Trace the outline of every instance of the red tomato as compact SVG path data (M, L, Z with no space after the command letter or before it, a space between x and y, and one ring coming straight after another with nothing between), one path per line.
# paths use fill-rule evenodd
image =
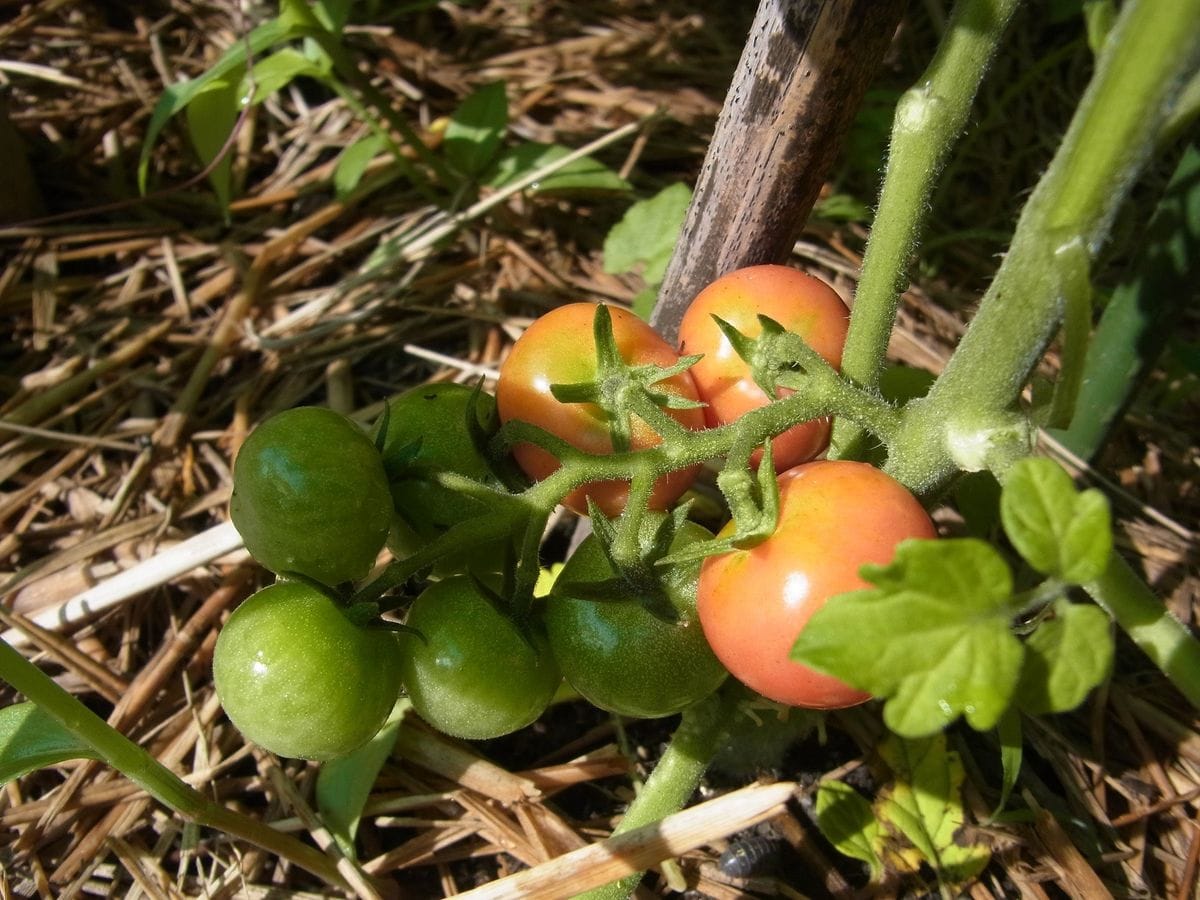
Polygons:
M681 353L705 355L689 370L705 403L707 424L713 427L733 422L746 412L768 404L769 398L754 381L747 365L737 354L711 317L715 314L749 337L755 337L762 331L757 316L763 314L800 336L830 364L839 368L847 331L849 311L837 293L821 280L785 266L759 265L730 272L713 282L696 297L686 311L680 325ZM827 448L831 427L830 418L825 417L796 425L777 437L772 444L775 469L781 472L814 458ZM756 465L762 453L756 453L752 460ZM781 388L780 397L791 392Z
M551 393L551 384L585 382L596 378L597 358L593 337L594 303L574 303L555 309L535 320L515 344L501 367L496 396L501 421L521 420L538 426L586 452L605 455L613 451L608 422L595 404L559 402ZM626 363L670 366L678 360L678 354L647 324L625 309L609 307L617 349ZM609 517L618 514L627 503L629 486L624 480L589 483L569 494L562 502L579 513L586 513L589 494ZM689 487L699 467L674 471L656 482L649 506L664 510ZM542 480L558 468L558 461L546 451L529 444L518 444L513 452L518 463L530 477ZM694 400L699 399L690 376L685 372L657 384L655 388ZM632 428L631 449L641 449L660 444L659 436L635 415ZM687 428L700 430L705 426L702 409L667 409L668 413Z
M864 702L869 696L830 676L816 672L789 659L790 649L812 614L836 594L868 587L857 572L864 563L887 564L892 560L896 545L906 538L935 538L935 527L918 501L894 479L867 464L847 461L820 461L801 465L779 476L781 506L777 529L771 537L751 549L707 558L702 566L697 599L698 612L705 635L718 658L734 676L759 693L780 703L807 708L842 708Z

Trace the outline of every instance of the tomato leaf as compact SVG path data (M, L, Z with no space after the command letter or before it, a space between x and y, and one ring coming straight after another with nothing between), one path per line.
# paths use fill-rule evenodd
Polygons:
M364 745L347 755L331 760L319 768L316 784L317 806L321 819L335 839L343 854L352 859L356 858L355 837L362 813L378 774L393 749L405 710L409 708L408 701L400 701L378 733Z
M1013 582L1007 564L988 544L974 539L910 540L901 543L890 566L863 566L861 575L876 587L836 596L812 616L793 647L792 658L887 700L884 717L891 730L910 738L933 734L963 714L971 726L980 730L993 727L1010 703L1019 675L1024 650L1009 630Z
M883 864L878 851L882 834L881 827L869 802L849 785L837 780L826 780L819 784L815 802L816 822L823 836L842 854L866 863L870 870L872 881L876 880L883 874Z
M604 244L604 270L613 275L632 271L640 264L644 265L642 273L647 285L658 285L662 282L690 203L692 192L687 185L677 184L665 188L653 197L633 204L618 223L609 231Z
M892 734L879 747L880 755L895 774L895 782L882 791L876 805L879 821L894 828L916 848L937 873L940 881L953 884L965 881L978 874L991 858L986 846L961 842L964 816L961 798L961 790L965 775L960 756L947 748L945 735L939 734L921 740L908 740Z
M1025 642L1025 661L1017 691L1017 700L1023 710L1034 714L1064 712L1075 708L1087 698L1088 693L1107 677L1112 664L1114 647L1109 617L1096 606L1070 603L1064 599L1054 605L1055 616L1041 624Z
M0 784L5 784L32 771L76 759L102 759L99 754L69 731L40 707L30 701L0 708Z
M1081 584L1097 578L1106 568L1112 549L1112 535L1108 501L1098 490L1093 489L1077 492L1069 475L1056 463L1046 458L1028 458L1014 465L1005 483L1001 498L1001 517L1005 532L1022 557L1038 571L1074 584Z
M446 156L452 165L466 175L477 176L487 168L495 156L508 125L506 88L503 82L493 82L480 88L468 96L453 114L445 132L443 144Z
M579 191L628 191L632 186L610 168L590 157L585 156L570 163L534 183L528 190L532 193ZM530 142L504 150L499 156L487 179L488 186L499 188L555 162L571 152L567 147Z

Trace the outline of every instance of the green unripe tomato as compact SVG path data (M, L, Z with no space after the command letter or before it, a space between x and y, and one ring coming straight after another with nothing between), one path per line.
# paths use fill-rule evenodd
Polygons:
M562 679L539 622L531 622L527 639L514 623L495 608L471 579L460 575L432 584L416 599L405 622L421 635L404 635L405 652L401 657L402 678L415 710L431 725L446 734L467 739L488 739L513 732L534 722L547 707Z
M583 697L602 709L631 717L652 718L676 713L713 692L728 674L707 644L696 611L696 592L701 561L663 568L665 592L677 618L673 624L651 613L636 596L610 600L580 599L569 594L571 584L604 582L616 576L595 536L586 538L566 562L546 600L543 615L551 647L568 683ZM712 536L703 527L686 521L671 541L675 550Z
M470 427L468 417L473 410L481 435L493 436L500 426L495 401L491 395L457 383L434 383L413 388L389 400L388 425L383 446L385 457L399 449L416 445L416 453L404 461L402 471L391 474L391 495L396 512L387 544L398 559L412 554L456 524L487 512L479 501L439 484L427 477L438 471L451 472L492 486L500 486ZM444 575L470 570L478 574L501 572L506 559L503 540L444 557L435 567L435 574Z
M236 609L218 636L212 665L216 690L226 714L246 738L281 756L318 760L340 757L364 744L380 729L395 704L401 686L399 641L392 631L355 625L335 602L305 583L281 581L256 593Z
M317 407L297 407L280 413L263 422L246 440L236 460L230 514L252 557L278 574L297 573L329 586L367 576L386 541L392 517L392 505L382 459L368 435L351 420L331 410Z

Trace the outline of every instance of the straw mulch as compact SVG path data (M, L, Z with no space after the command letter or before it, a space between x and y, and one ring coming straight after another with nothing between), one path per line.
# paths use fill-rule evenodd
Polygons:
M29 656L164 763L212 796L295 833L310 832L314 767L263 755L225 722L213 693L208 663L221 619L266 578L243 554L222 544L232 458L249 429L271 412L301 403L326 404L371 420L384 397L423 380L488 377L524 324L545 308L580 298L626 302L642 287L638 277L605 274L599 248L629 197L515 195L430 240L413 237L444 222L443 211L405 180L346 203L329 186L337 151L367 132L345 101L308 82L279 93L245 120L233 147L237 197L224 223L181 127L169 127L150 158L152 196L137 199L135 167L151 110L165 84L200 73L269 11L256 5L185 0L132 5L65 0L5 8L0 57L7 111L0 110L0 156L12 185L10 226L0 231L0 417L0 620ZM435 149L442 120L475 86L501 79L507 84L513 136L578 147L665 108L666 117L600 149L596 156L631 179L641 195L695 176L752 12L738 4L599 2L566 5L496 1L420 7L382 25L352 27L348 40L373 82ZM1137 652L1122 646L1115 679L1077 713L1029 727L1020 806L1068 812L976 828L995 855L971 897L1192 896L1199 852L1200 741L1195 718ZM363 870L414 896L448 896L605 836L668 734L670 723L619 723L572 703L513 738L468 748L416 730L404 760L388 763L367 806L358 849ZM7 896L307 896L327 890L297 868L180 820L99 764L73 762L10 783L0 798L0 890ZM1014 181L986 198L968 182L939 199L940 246L908 294L893 347L896 359L937 371L948 355L999 246L961 233L972 203L985 229L1002 228L1044 158L1012 131L1028 121L1060 122L1088 66L1079 40L1044 66L1036 110L995 80L959 171ZM1139 405L1098 469L1079 468L1110 494L1121 523L1119 538L1181 619L1195 623L1197 508L1194 380L1163 372L1151 387L1158 415ZM828 772L852 773L871 751L879 721L870 714L831 717L823 741L807 736L766 777L804 784L803 796L772 822L767 858L747 882L715 865L740 824L716 821L696 850L648 880L654 891L692 890L697 897L854 895L864 873L820 838L808 815L812 784ZM850 297L865 233L861 225L814 220L791 262L820 271ZM927 3L902 27L880 88L901 88L920 71L936 31ZM107 598L76 618L72 598L135 568L147 580ZM972 768L966 800L978 823L989 814L997 785ZM1046 47L1022 37L1000 65L1022 72ZM201 564L169 565L171 547L207 536ZM837 187L871 199L873 173L844 169ZM889 891L916 895L932 886L928 872L893 880ZM706 797L733 786L733 777L716 773Z

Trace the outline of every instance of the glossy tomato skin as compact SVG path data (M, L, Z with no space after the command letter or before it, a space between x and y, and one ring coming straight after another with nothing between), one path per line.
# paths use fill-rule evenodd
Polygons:
M708 404L705 411L709 428L733 422L745 413L769 403L769 398L753 380L747 364L739 357L711 317L716 315L750 338L762 333L758 315L765 315L801 337L828 362L838 369L847 333L849 312L839 295L823 281L789 267L774 265L760 265L740 269L722 276L698 294L684 314L680 326L681 354L703 354L703 358L689 369L702 399ZM777 471L782 472L819 455L827 448L832 424L828 416L795 425L772 441L773 459ZM762 453L756 453L752 461L756 464ZM781 397L791 392L781 388Z
M893 558L896 545L907 538L935 538L935 527L918 501L899 483L868 464L846 461L816 461L796 467L779 476L781 509L777 528L772 536L753 548L707 558L702 565L698 594L698 610L705 634L715 653L735 677L765 697L784 704L809 708L842 708L866 701L868 695L788 659L791 647L813 613L835 594L869 587L857 574L863 564L887 564Z
M390 478L391 495L396 513L387 544L397 559L409 556L456 524L487 512L480 502L430 480L429 475L438 471L451 472L485 484L500 487L481 448L476 445L467 417L473 410L481 437L493 435L500 426L494 396L461 384L439 383L414 387L389 401L388 429L384 438L384 455L416 446L416 453L406 457L404 471ZM500 572L505 564L505 547L502 541L472 548L442 559L434 570L440 575L469 570L480 574Z
M551 394L550 385L590 381L596 377L597 356L592 335L596 304L576 303L556 308L534 321L515 344L502 366L497 388L497 400L501 421L522 420L540 427L584 451L595 454L609 454L613 450L607 422L593 403L561 403ZM627 310L609 306L618 352L627 363L669 366L678 361L678 354L647 324ZM586 515L589 494L607 515L616 516L628 500L628 482L610 481L588 484L566 496L564 505ZM675 470L655 483L650 507L664 510L689 487L700 467ZM533 480L543 479L559 467L552 455L527 443L514 447L514 456L521 467ZM655 388L696 401L696 388L686 371L658 384ZM635 417L631 445L634 450L657 445L660 438L643 422ZM669 414L690 430L705 427L702 409L668 409Z
M405 653L401 656L402 678L415 711L432 726L446 734L465 739L487 739L501 736L533 723L547 707L562 679L540 623L532 620L526 636L484 596L474 581L465 576L454 576L430 585L412 604L405 623L420 635L405 635Z
M365 628L350 622L336 603L306 583L280 581L252 595L235 610L220 633L214 650L213 669L217 694L230 720L247 738L280 756L322 760L343 756L369 740L379 730L395 704L400 690L399 643L394 633L380 628Z
M262 565L279 574L297 573L329 586L366 577L386 541L393 514L390 494L381 456L367 434L350 419L324 407L301 407L283 411L265 421L249 435L236 458L230 515L248 550Z
M668 567L663 575L667 597L678 619L672 624L651 613L635 598L607 600L581 600L560 586L609 580L615 575L594 535L586 538L566 562L545 602L544 615L550 644L567 681L579 694L600 708L630 717L653 718L675 714L715 691L728 675L707 644L696 613L696 592L700 562ZM673 551L712 536L701 526L688 522L677 532L671 546Z

